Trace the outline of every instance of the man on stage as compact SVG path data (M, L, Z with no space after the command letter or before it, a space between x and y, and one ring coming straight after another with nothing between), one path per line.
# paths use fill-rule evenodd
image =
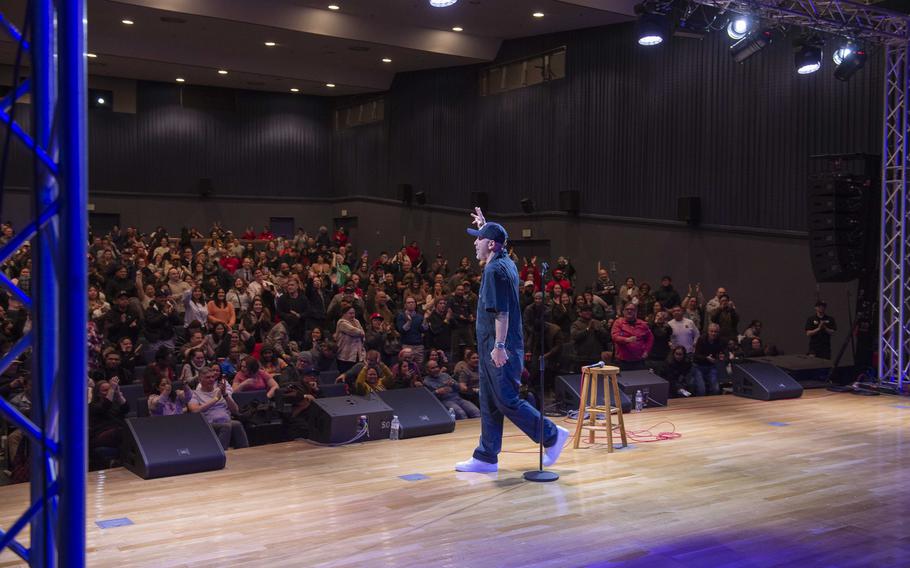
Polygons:
M524 358L521 315L518 293L518 273L515 265L506 252L507 233L501 225L485 221L480 208L475 208L472 218L478 229L467 229L468 234L476 237L475 244L477 259L485 263L477 305L476 328L478 346L480 387L481 433L480 442L471 459L455 464L455 470L465 472L497 472L497 462L502 443L503 417L507 417L529 437L538 442L540 413L526 401L519 398L519 387ZM569 435L567 430L544 418L545 467L556 462Z

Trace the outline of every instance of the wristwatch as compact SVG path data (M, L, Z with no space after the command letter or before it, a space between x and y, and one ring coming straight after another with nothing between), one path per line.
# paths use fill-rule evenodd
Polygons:
M495 348L505 350L505 343L503 342L496 342L495 344Z

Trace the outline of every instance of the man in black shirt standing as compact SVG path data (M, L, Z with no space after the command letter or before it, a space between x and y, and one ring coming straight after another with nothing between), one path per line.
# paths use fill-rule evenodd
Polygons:
M831 359L831 337L835 332L837 328L834 318L826 314L826 310L827 304L823 301L818 301L815 305L815 314L809 317L805 325L806 334L809 338L809 344L808 355L820 358Z

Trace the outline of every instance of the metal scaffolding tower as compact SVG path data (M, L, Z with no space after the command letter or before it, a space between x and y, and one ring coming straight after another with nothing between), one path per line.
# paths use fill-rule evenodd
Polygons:
M30 57L31 76L25 81L14 80L10 93L0 103L0 117L11 140L27 148L33 160L33 209L31 222L0 250L0 262L4 262L27 242L31 242L33 274L31 290L22 290L0 272L0 284L30 312L31 330L0 359L0 369L5 369L28 348L32 349L32 410L29 418L0 398L0 414L23 430L28 439L31 456L31 504L10 528L0 532L0 551L7 547L34 567L85 566L85 488L86 484L87 386L87 246L86 23L85 0L30 0L22 30L0 13L0 27L18 46L16 71L23 56ZM25 95L31 96L31 132L16 121L15 103ZM30 547L21 544L16 538L29 523L31 527Z
M910 265L907 258L908 189L908 97L910 93L910 17L869 5L842 0L690 0L694 4L713 7L721 11L749 15L762 21L763 25L805 29L881 46L885 61L885 75L882 144L883 150L882 179L879 304L879 346L878 377L881 382L903 392L907 388L910 369Z

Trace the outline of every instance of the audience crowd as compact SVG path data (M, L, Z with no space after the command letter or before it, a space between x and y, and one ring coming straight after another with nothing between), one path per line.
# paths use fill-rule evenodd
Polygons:
M428 256L417 242L373 256L358 251L343 228L330 232L326 227L285 238L249 227L239 236L216 224L206 236L191 228L172 236L161 226L146 236L133 227L91 237L88 260L89 446L96 467L116 463L128 413L162 416L187 412L202 413L226 448L248 445L243 419L250 414L234 400L238 393L254 391L278 410L290 436L306 436L312 403L326 390L326 375L344 392L362 394L398 388L427 387L459 419L478 416L478 362L487 354L474 352L475 311L482 267L467 255L453 262L439 254ZM649 369L670 381L673 396L720 394L730 363L742 357L776 353L766 342L760 321L742 322L731 295L722 286L706 301L700 283L677 290L670 276L664 276L654 288L631 277L617 282L605 268L592 275L578 273L568 258L560 257L549 274L542 273L537 257L523 258L510 251L521 275L520 291L526 346L525 396L534 397L539 357L543 351L548 385L558 373L578 372L580 366L603 360L627 369ZM4 352L30 329L30 316L15 297L0 291L0 347ZM30 409L27 354L8 369L0 381L0 393L27 416ZM4 266L8 278L28 291L31 261L27 242ZM27 445L15 431L10 434L7 455L14 469L27 477ZM12 226L3 225L0 245L14 237ZM123 393L126 386L145 395L130 402Z

